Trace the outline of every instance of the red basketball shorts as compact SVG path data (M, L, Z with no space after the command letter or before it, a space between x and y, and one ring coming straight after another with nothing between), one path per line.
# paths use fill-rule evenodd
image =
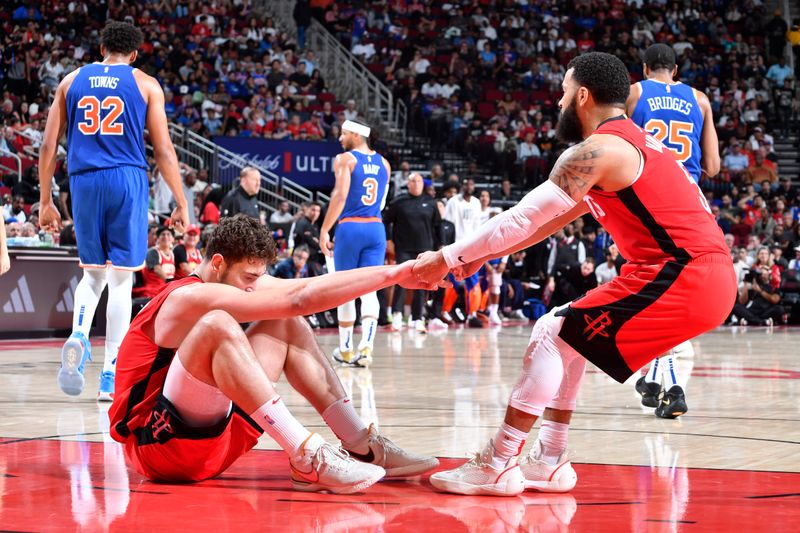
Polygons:
M671 261L656 265L628 264L624 265L620 276L588 293L556 313L565 317L559 336L583 356L614 379L622 383L651 360L662 355L680 343L695 337L721 324L732 310L737 294L736 278L730 257L722 254L709 254L690 260L684 264Z
M145 426L132 434L125 443L126 455L136 470L153 481L186 483L200 481L215 477L227 469L233 462L255 446L263 430L236 406L228 417L212 427L198 428L189 426L182 420L172 404L160 395Z

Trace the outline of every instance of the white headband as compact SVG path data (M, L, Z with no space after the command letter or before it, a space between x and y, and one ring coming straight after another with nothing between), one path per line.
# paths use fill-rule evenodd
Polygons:
M360 135L366 138L370 137L370 128L364 125L354 122L350 120L346 120L342 126L342 130L349 131Z

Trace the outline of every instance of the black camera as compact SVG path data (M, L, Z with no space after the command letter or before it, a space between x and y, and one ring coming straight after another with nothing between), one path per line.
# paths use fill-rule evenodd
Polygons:
M744 281L752 283L756 281L760 275L760 271L757 269L746 269L746 272L744 276Z

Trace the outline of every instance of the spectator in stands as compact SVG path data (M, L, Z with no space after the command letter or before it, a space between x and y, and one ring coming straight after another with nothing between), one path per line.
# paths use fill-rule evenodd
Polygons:
M276 265L272 275L275 277L285 279L294 279L303 278L308 276L308 269L307 264L310 254L309 248L304 244L295 247L293 251L292 256L284 259Z
M240 171L239 185L228 193L222 201L220 212L221 217L227 217L242 213L254 218L259 219L260 213L256 196L260 188L261 175L259 171L252 167L245 167Z
M171 229L167 227L160 227L157 232L157 239L155 247L149 249L146 256L145 267L142 271L143 284L139 287L135 287L133 291L134 297L153 298L163 287L166 283L174 278L176 270L174 252L173 254L174 235Z
M198 247L200 239L200 228L194 224L190 224L186 229L183 236L182 242L173 248L173 253L175 265L175 272L174 279L180 279L191 274L202 261L203 257Z
M763 155L760 151L755 154L753 163L745 171L743 184L758 184L757 190L760 190L762 182L769 182L770 188L766 192L770 190L773 185L777 190L778 184L778 177L776 172L771 166L765 165L765 160Z
M745 274L743 285L740 289L738 300L733 309L733 315L738 318L740 325L764 325L771 326L776 322L785 323L784 309L779 305L781 298L780 292L770 283L771 274L768 268L754 268Z
M290 203L286 200L281 200L278 205L278 209L272 213L269 219L269 222L271 226L290 224L294 219L294 215L290 211Z
M606 260L605 262L598 265L595 270L595 274L598 286L609 282L615 278L618 274L616 263L618 252L616 245L611 245L606 252L605 256Z
M293 236L293 240L295 247L305 245L309 251L309 256L308 263L310 275L318 275L322 273L322 267L325 263L325 258L321 251L319 244L320 227L316 224L320 217L321 211L321 206L317 201L307 203L303 211L303 216L296 223Z
M293 19L296 25L298 46L300 50L304 50L306 47L306 30L311 24L311 9L309 0L297 0L293 9Z
M8 221L12 219L16 222L23 224L27 221L27 215L25 214L24 205L25 204L24 197L20 195L15 195L11 203L6 203L3 207L3 216L5 221Z
M749 165L749 160L746 154L742 152L740 143L736 138L731 141L730 147L723 159L722 164L722 170L728 173L731 181L739 182L744 175L744 173Z

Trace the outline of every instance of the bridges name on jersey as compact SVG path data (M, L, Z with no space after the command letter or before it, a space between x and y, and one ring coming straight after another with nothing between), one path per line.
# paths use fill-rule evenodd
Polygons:
M653 80L640 81L641 93L631 118L635 123L653 135L666 146L685 167L695 180L699 180L701 172L701 138L703 127L703 115L691 87L681 83L668 84Z

